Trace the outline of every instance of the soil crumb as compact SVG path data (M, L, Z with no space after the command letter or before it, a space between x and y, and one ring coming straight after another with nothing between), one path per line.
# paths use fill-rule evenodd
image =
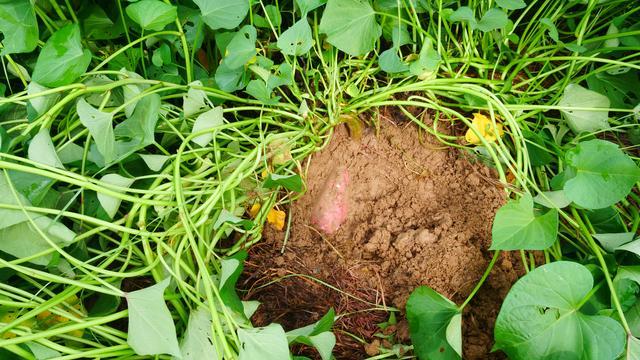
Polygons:
M427 285L459 304L468 296L482 275L492 256L489 251L492 220L496 211L505 201L504 192L490 168L468 161L459 150L447 148L435 140L420 134L415 124L404 121L394 122L382 119L378 135L373 129L366 129L360 140L352 140L344 126L338 127L326 148L312 156L305 177L308 191L286 211L292 217L289 241L281 254L285 234L266 227L263 241L251 249L241 285L246 291L245 298L263 302L253 320L259 326L275 321L281 323L287 330L317 321L332 306L341 317L336 324L337 344L334 355L339 359L364 359L387 341L373 335L384 332L376 325L387 320L385 312L372 310L374 304L403 308L409 295L416 286ZM493 338L493 326L502 300L518 276L517 262L508 254L503 254L482 289L465 310L463 327L464 359L504 358L501 354L490 354ZM348 169L347 218L332 235L324 235L314 227L313 210L327 183L336 177L336 169ZM393 341L409 342L405 321L385 331L393 335ZM302 348L299 353L314 356L312 350ZM362 344L347 333L365 340L368 344Z

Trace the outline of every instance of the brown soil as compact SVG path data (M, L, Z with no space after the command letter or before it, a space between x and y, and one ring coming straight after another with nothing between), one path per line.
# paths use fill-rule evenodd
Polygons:
M460 305L481 277L492 255L489 251L491 226L495 212L505 201L504 192L490 169L470 162L457 150L445 149L436 140L419 138L416 126L408 122L395 123L383 119L378 137L371 128L365 131L359 141L351 139L343 126L338 127L329 145L322 151L312 156L305 178L309 191L286 212L293 216L289 237L284 254L280 252L285 234L266 227L263 242L252 248L240 286L248 290L245 297L263 301L253 320L259 326L276 320L289 330L318 320L331 306L342 316L337 323L338 344L335 351L337 359L361 359L367 357L364 346L344 333L349 332L372 343L374 334L380 331L376 324L386 320L386 312L372 311L372 303L403 308L410 292L419 285L428 285ZM501 354L489 354L493 341L493 325L502 300L519 274L510 255L502 255L486 283L465 311L463 330L465 359L503 358ZM314 227L312 219L318 197L343 169L348 169L347 219L333 235L322 235ZM396 340L408 341L406 322L401 322L397 328ZM308 277L320 280L344 292L338 292ZM369 354L375 351L370 344L366 349ZM309 349L301 349L301 353L312 354Z

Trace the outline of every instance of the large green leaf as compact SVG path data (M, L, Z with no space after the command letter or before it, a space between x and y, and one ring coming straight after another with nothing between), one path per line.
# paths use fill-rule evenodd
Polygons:
M501 9L492 8L487 11L477 23L475 27L480 31L487 32L504 28L508 23L508 18L506 14Z
M406 308L406 314L410 329L410 333L415 353L420 360L433 359L461 359L461 328L453 326L449 329L451 323L460 325L460 319L455 317L461 314L458 307L452 302L429 287L421 286L414 290L407 301Z
M56 168L65 168L59 158L54 146L48 130L43 128L35 135L28 147L28 158L33 161Z
M222 107L216 107L208 111L199 115L196 120L194 124L192 129L192 133L196 133L204 131L210 129L214 129L219 126L224 124L223 110ZM192 141L203 147L207 146L213 139L213 133L209 132L197 136L192 139Z
M154 143L155 139L154 135L159 116L161 101L160 95L156 94L149 94L140 100L136 105L135 109L130 118L116 126L113 132L116 139L116 151L118 159L122 159L136 151Z
M96 109L82 98L77 101L76 110L82 124L88 129L91 136L95 142L98 150L103 157L106 163L110 163L117 158L116 145L115 137L112 125L113 114L100 111Z
M569 126L575 133L586 132L591 132L609 128L608 119L608 109L610 105L609 99L605 96L599 93L587 89L577 84L568 84L558 105L562 107L561 111ZM602 108L602 110L573 110L568 108Z
M146 30L160 31L164 29L165 26L174 21L177 17L177 8L158 0L142 0L127 6L126 11L127 15L142 28Z
M118 210L122 200L119 198L104 194L105 193L98 192L97 197L100 204L110 218L113 218L116 214ZM132 185L135 179L127 178L117 174L106 174L99 180L108 184L114 185L119 187L128 188Z
M36 48L39 34L37 21L33 5L30 0L0 0L0 31L4 36L2 43L4 47L0 55L6 55L14 53L24 53L33 51Z
M76 24L70 24L55 32L48 40L40 52L33 73L32 80L44 86L53 87L63 86L72 83L87 70L91 60L91 55L90 51L82 48L80 32L80 27Z
M215 75L215 81L219 89L228 92L232 92L241 89L245 86L248 81L248 75L243 66L236 69L232 69L226 66L224 62L217 67Z
M514 285L504 301L495 325L495 348L502 350L512 359L615 359L623 352L625 344L625 331L618 322L609 317L596 315L592 316L580 312L580 304L593 288L593 277L587 268L577 263L561 261L539 267L527 274Z
M302 192L303 188L303 183L302 179L299 174L291 174L283 175L270 173L263 185L265 188L276 189L279 185L289 190L297 192Z
M21 210L0 209L0 250L18 258L26 257L52 248L50 241L61 247L69 245L75 239L75 233L62 224L40 214L32 212L25 212ZM31 206L30 202L18 193L18 199L14 194L4 174L0 172L0 204ZM53 255L37 257L29 262L44 266L49 263Z
M428 78L432 76L437 70L441 61L441 58L438 52L434 49L432 39L426 39L421 50L417 60L413 62L410 66L410 70L411 74L416 75L419 79L423 80Z
M526 193L518 200L511 200L497 211L494 219L492 231L492 250L542 250L552 246L556 239L558 228L558 211L552 208L543 214L538 214L533 205L533 200L530 194Z
M628 71L621 73L595 72L586 79L589 89L596 92L607 96L611 103L611 107L616 108L625 108L630 109L640 103L640 71L633 69Z
M129 314L128 335L127 342L138 355L149 355L170 354L179 358L181 357L181 353L176 334L175 326L173 322L171 314L165 303L163 294L170 282L170 277L161 282L150 287L125 294L127 302Z
M278 39L277 44L278 47L284 54L294 56L300 56L309 52L313 44L312 31L307 19L303 17L284 32L281 35Z
M238 26L246 16L249 10L249 0L194 0L194 2L200 9L204 20L207 25L214 30L222 28L227 29L231 29Z
M265 327L259 328L244 329L240 328L237 332L241 345L239 353L239 360L281 360L290 358L287 340L285 332L279 324L271 324Z
M381 70L391 74L396 73L401 73L405 72L409 70L409 65L404 62L403 61L398 54L398 50L394 47L386 50L380 54L379 59L379 63Z
M327 4L320 22L319 31L327 35L327 40L329 43L345 53L355 56L363 55L373 49L382 32L382 28L376 21L375 12L367 0L329 0Z
M147 84L127 84L122 87L123 92L124 102L128 104L125 107L125 114L128 118L132 115L137 103L136 99L137 99L140 93L150 86ZM134 72L128 71L123 68L119 70L121 74L119 76L120 79L138 79L143 80L142 76Z
M464 6L457 8L449 17L450 22L467 22L474 30L478 24L473 11L470 7Z
M182 356L182 360L218 359L220 357L214 344L215 340L212 335L212 317L208 308L202 306L197 309L191 311L185 333L180 346Z
M145 163L149 169L153 171L158 172L164 167L164 165L170 157L165 155L149 154L138 154Z
M629 156L624 153L616 144L602 140L596 139L580 143L566 154L566 162L576 175L564 184L564 190L568 198L578 205L590 209L596 209L611 206L627 196L636 182L640 179L640 169Z
M256 50L255 45L257 37L257 30L252 25L246 25L241 28L233 37L226 48L226 53L223 61L224 65L230 69L237 69L242 67L248 63L256 54Z

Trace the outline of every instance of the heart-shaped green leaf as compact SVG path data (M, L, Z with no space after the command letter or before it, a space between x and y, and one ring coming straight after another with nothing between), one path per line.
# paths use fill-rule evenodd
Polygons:
M194 0L194 2L199 8L202 14L203 19L208 26L214 30L222 28L225 29L232 29L238 26L246 16L249 10L249 0Z
M177 7L165 3L159 0L142 0L127 6L126 11L127 15L142 28L146 30L161 31L167 25L177 19Z
M596 139L580 143L566 154L566 163L576 175L567 181L564 186L564 190L568 198L578 205L590 209L597 209L610 206L625 198L629 193L636 182L640 180L640 169L629 156L624 153L616 144L602 140Z
M266 360L276 360L289 359L290 357L286 335L280 324L271 324L265 327L248 329L238 329L238 337L241 343L239 354L239 360L253 360L257 359Z
M312 32L306 17L303 17L283 33L282 33L277 42L277 46L284 54L294 56L300 56L308 53L312 46L313 45Z
M214 341L216 341L212 335L212 317L208 308L202 306L197 309L191 311L185 333L180 345L180 349L182 354L182 360L218 359L219 357Z
M3 42L2 56L14 53L25 53L33 51L36 48L39 34L37 21L35 13L35 8L30 0L0 0L0 31L4 36Z
M33 161L56 168L65 168L59 158L47 129L41 129L32 140L28 148L28 158Z
M416 75L419 79L423 80L429 78L435 73L439 66L441 58L438 52L434 49L432 39L426 39L423 45L417 60L413 62L410 66L410 70L411 74Z
M319 28L319 31L327 35L327 41L340 50L350 55L359 56L371 51L374 47L382 32L382 28L376 21L375 12L367 0L329 0L323 14Z
M80 27L76 24L70 24L57 31L49 38L40 52L33 72L32 79L41 85L49 87L55 87L67 85L73 82L88 69L91 59L91 55L90 51L82 48L80 32Z
M409 70L409 65L403 62L398 54L398 50L395 48L390 48L381 53L378 59L381 70L391 74L396 73L400 73L405 72Z
M62 248L68 245L75 239L75 233L62 224L38 213L9 209L0 209L0 250L18 258L28 257L40 252L51 249L50 241ZM10 186L14 185L7 180L4 173L0 173L0 204L18 205L27 207L32 205L29 200L18 193L17 198ZM31 263L46 266L52 258L51 254L30 260Z
M196 133L204 131L209 129L213 129L221 125L223 125L225 120L223 116L223 111L222 107L216 107L208 111L199 115L196 120L194 124L192 129L192 133ZM213 133L204 133L193 138L192 141L204 148L206 146L213 140Z
M508 23L508 18L506 14L501 9L491 8L486 12L478 22L475 27L480 31L487 32L504 28Z
M82 98L77 101L76 110L82 124L88 129L91 136L95 142L98 150L103 157L106 163L110 163L117 158L115 137L112 125L113 114L100 111L89 104Z
M584 266L574 262L560 261L539 267L527 274L514 285L504 301L495 325L495 349L503 350L512 359L615 359L623 352L625 344L625 332L621 325L613 319L605 316L589 315L580 312L580 306L593 287L593 278L589 270Z
M230 69L237 69L242 67L247 64L250 60L256 56L256 50L255 45L257 37L257 30L252 25L246 25L236 32L226 48L226 53L222 63Z
M533 200L530 194L526 193L518 200L511 200L497 211L493 224L491 250L542 250L551 246L556 240L558 228L558 213L556 209L551 209L543 214L536 214L533 204Z
M98 192L97 197L102 207L111 219L116 215L122 201L121 199L116 197L104 194L105 193ZM124 188L129 188L133 183L136 179L126 178L117 174L108 174L102 177L100 181L113 185Z
M419 359L460 359L461 337L460 319L455 317L460 315L460 311L455 304L429 287L421 286L413 291L406 303L406 314L410 329L410 333L415 353Z
M606 96L591 90L589 90L577 84L569 84L565 89L563 95L558 104L558 106L562 107L561 111L569 126L575 133L586 132L591 132L603 129L609 128L608 119L608 109L610 105L610 101ZM602 110L575 110L570 108L602 108Z
M128 335L127 342L138 355L150 355L169 354L178 358L182 357L176 334L175 326L172 319L171 314L165 302L163 293L170 283L170 278L166 278L162 282L144 289L131 292L125 295L127 302L129 313Z

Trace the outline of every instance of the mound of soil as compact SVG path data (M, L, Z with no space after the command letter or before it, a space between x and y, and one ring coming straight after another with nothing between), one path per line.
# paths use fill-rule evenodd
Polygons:
M247 291L245 297L264 302L253 319L259 326L276 320L288 329L306 325L318 319L332 306L341 316L337 323L338 344L335 352L337 359L360 359L375 354L379 341L365 347L347 332L371 344L375 332L381 332L376 324L385 321L385 312L371 310L376 303L403 309L410 292L417 286L426 284L460 305L484 273L492 254L487 250L490 244L492 220L496 211L505 201L505 193L490 168L468 161L459 150L445 148L433 138L420 138L417 128L413 123L382 120L378 136L373 129L365 130L360 140L351 139L345 127L339 126L326 149L312 156L305 178L309 190L286 212L293 217L288 241L281 254L285 234L266 227L263 242L252 247L241 284ZM492 343L493 325L503 298L518 276L517 263L506 253L498 262L486 283L465 311L463 329L465 359L501 358L489 353ZM348 172L348 216L333 235L323 235L312 225L313 210L323 189L345 168ZM386 333L396 332L396 341L409 341L405 321L386 329Z

